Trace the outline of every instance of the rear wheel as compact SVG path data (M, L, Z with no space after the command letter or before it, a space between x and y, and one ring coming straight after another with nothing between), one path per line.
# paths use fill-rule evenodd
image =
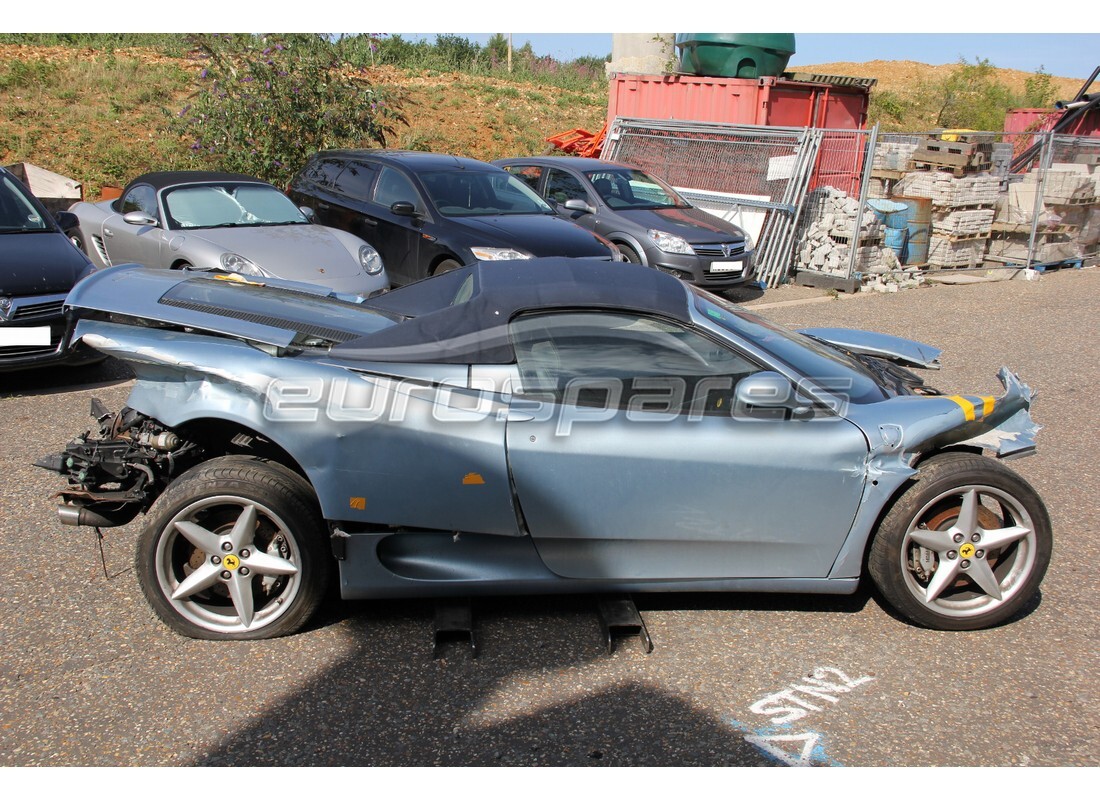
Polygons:
M169 486L150 511L149 522L139 538L136 567L142 588L153 609L166 624L183 635L201 639L264 639L293 633L305 624L320 604L332 569L324 544L324 523L312 491L302 477L277 463L231 456L212 460L185 472Z
M898 499L882 521L868 555L868 569L881 594L899 612L920 625L943 630L971 630L997 625L1017 613L1035 594L1049 563L1052 547L1051 525L1045 506L1033 488L1014 472L987 458L973 454L949 453L934 457L921 466L917 481Z

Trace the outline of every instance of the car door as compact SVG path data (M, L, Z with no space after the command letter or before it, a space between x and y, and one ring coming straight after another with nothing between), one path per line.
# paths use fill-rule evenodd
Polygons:
M151 185L140 184L130 188L118 203L118 213L108 216L102 224L102 241L111 264L137 263L153 267L164 267L169 265L163 263L166 239L162 226L160 210L157 203L156 192ZM134 225L123 220L124 215L133 212L140 212L155 220L155 224Z
M427 276L427 265L420 263L421 243L425 237L424 226L427 206L411 179L401 170L386 164L379 164L377 177L369 193L366 214L374 226L377 243L371 242L379 251L392 280L396 275L399 283L407 283ZM413 215L393 213L392 205L399 202L412 204Z
M735 384L762 367L734 348L675 322L631 314L578 312L521 316L511 324L522 389L511 398L506 434L509 464L522 513L542 559L553 572L569 578L620 580L674 578L825 577L851 527L862 495L867 444L859 429L845 419L827 413L805 420L732 414Z

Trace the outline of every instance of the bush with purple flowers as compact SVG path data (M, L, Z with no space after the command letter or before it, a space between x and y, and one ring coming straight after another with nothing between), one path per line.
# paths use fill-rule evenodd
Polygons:
M190 36L194 55L204 63L196 79L196 90L187 107L173 119L173 130L185 139L195 165L250 174L283 185L309 156L320 149L363 146L373 142L383 147L397 124L404 123L400 97L371 85L361 68L352 67L339 57L332 41L322 35L304 34L255 36L223 34Z

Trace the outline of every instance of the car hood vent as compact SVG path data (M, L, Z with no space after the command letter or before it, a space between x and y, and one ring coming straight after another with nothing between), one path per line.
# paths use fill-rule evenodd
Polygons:
M298 322L292 323L274 316L213 305L205 303L164 297L159 301L162 305L221 316L276 328L291 328L302 336L320 338L336 343L345 343L359 338L360 334L347 332L331 327L306 324Z

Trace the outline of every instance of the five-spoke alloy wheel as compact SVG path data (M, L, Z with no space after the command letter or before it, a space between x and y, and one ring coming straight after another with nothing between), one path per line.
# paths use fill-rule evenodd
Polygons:
M922 463L917 481L895 503L882 522L869 554L868 568L878 588L896 610L921 625L946 630L972 630L997 624L1016 614L1035 593L1049 562L1052 543L1050 520L1041 499L1026 481L991 459L967 453L947 453Z
M298 630L315 611L325 592L330 566L324 547L323 524L315 499L305 479L276 463L227 456L209 461L187 472L171 484L152 509L138 546L137 567L143 590L157 614L174 630L197 639L259 639L284 635Z

